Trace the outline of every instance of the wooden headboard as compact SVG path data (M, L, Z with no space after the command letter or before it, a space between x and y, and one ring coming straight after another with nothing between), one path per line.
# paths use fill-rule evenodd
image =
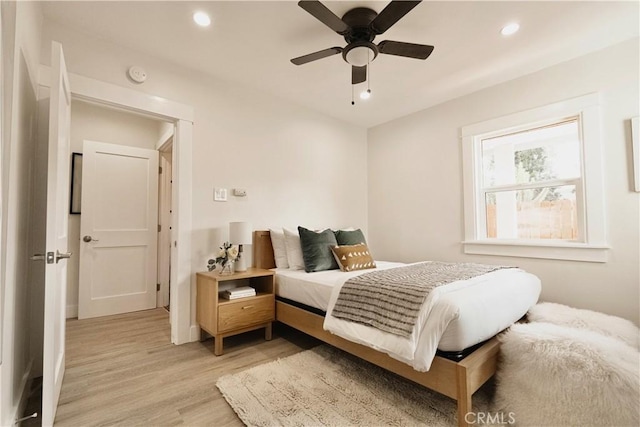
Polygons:
M268 269L276 267L275 262L273 249L269 230L256 230L253 234L253 263L256 268Z

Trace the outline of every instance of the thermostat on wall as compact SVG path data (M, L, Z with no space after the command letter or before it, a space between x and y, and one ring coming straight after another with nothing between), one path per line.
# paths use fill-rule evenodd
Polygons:
M139 83L143 83L146 79L147 75L143 68L138 66L133 66L129 68L128 73L129 77L135 82Z

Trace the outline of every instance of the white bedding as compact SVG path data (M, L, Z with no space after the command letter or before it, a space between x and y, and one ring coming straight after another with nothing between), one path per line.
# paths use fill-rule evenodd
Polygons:
M519 319L537 302L541 287L539 278L520 269L503 269L467 280L451 283L435 289L426 300L419 316L417 329L408 339L384 332L374 328L334 318L330 314L342 286L349 278L371 271L365 270L346 273L338 270L309 273L298 270L276 269L276 291L277 295L326 311L324 329L351 341L357 342L384 352L420 371L428 370L438 348L445 351L460 351L492 337ZM396 267L404 264L376 261L379 269Z
M276 286L276 295L313 307L326 312L329 305L330 296L333 289L336 285L341 285L348 279L373 270L365 270L349 272L343 272L340 270L330 270L312 273L308 273L303 270L283 269L277 268L273 270L277 273L275 278ZM405 265L400 263L376 261L377 269L385 269Z

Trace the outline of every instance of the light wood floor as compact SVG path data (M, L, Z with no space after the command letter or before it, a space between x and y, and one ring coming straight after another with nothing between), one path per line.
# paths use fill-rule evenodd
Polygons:
M241 422L223 398L214 384L220 376L291 355L319 344L314 339L282 325L275 325L273 341L264 341L263 330L256 331L225 339L224 355L217 357L213 355L213 339L177 346L170 343L169 315L163 308L146 311L93 319L67 321L66 372L55 422L55 426L166 426L177 425L200 426L243 426Z

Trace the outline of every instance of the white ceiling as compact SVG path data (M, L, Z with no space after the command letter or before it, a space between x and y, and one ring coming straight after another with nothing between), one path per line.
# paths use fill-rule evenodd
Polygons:
M356 86L356 106L351 105L350 67L339 54L300 66L289 63L291 58L334 46L346 46L343 38L318 21L292 1L225 1L203 2L174 1L112 2L55 2L43 3L45 17L101 38L217 77L268 92L331 116L365 127L370 127L423 109L442 102L588 53L639 35L639 5L637 1L615 2L571 1L567 2L545 1L518 2L514 1L424 1L375 41L392 40L435 45L434 53L424 61L381 54L370 67L372 97L366 101L359 100L357 95L367 84ZM328 1L324 4L339 16L354 7L368 7L380 12L388 1ZM195 27L191 13L202 9L211 15L213 23L206 29ZM514 36L504 37L499 32L502 26L513 21L519 22L522 28Z

